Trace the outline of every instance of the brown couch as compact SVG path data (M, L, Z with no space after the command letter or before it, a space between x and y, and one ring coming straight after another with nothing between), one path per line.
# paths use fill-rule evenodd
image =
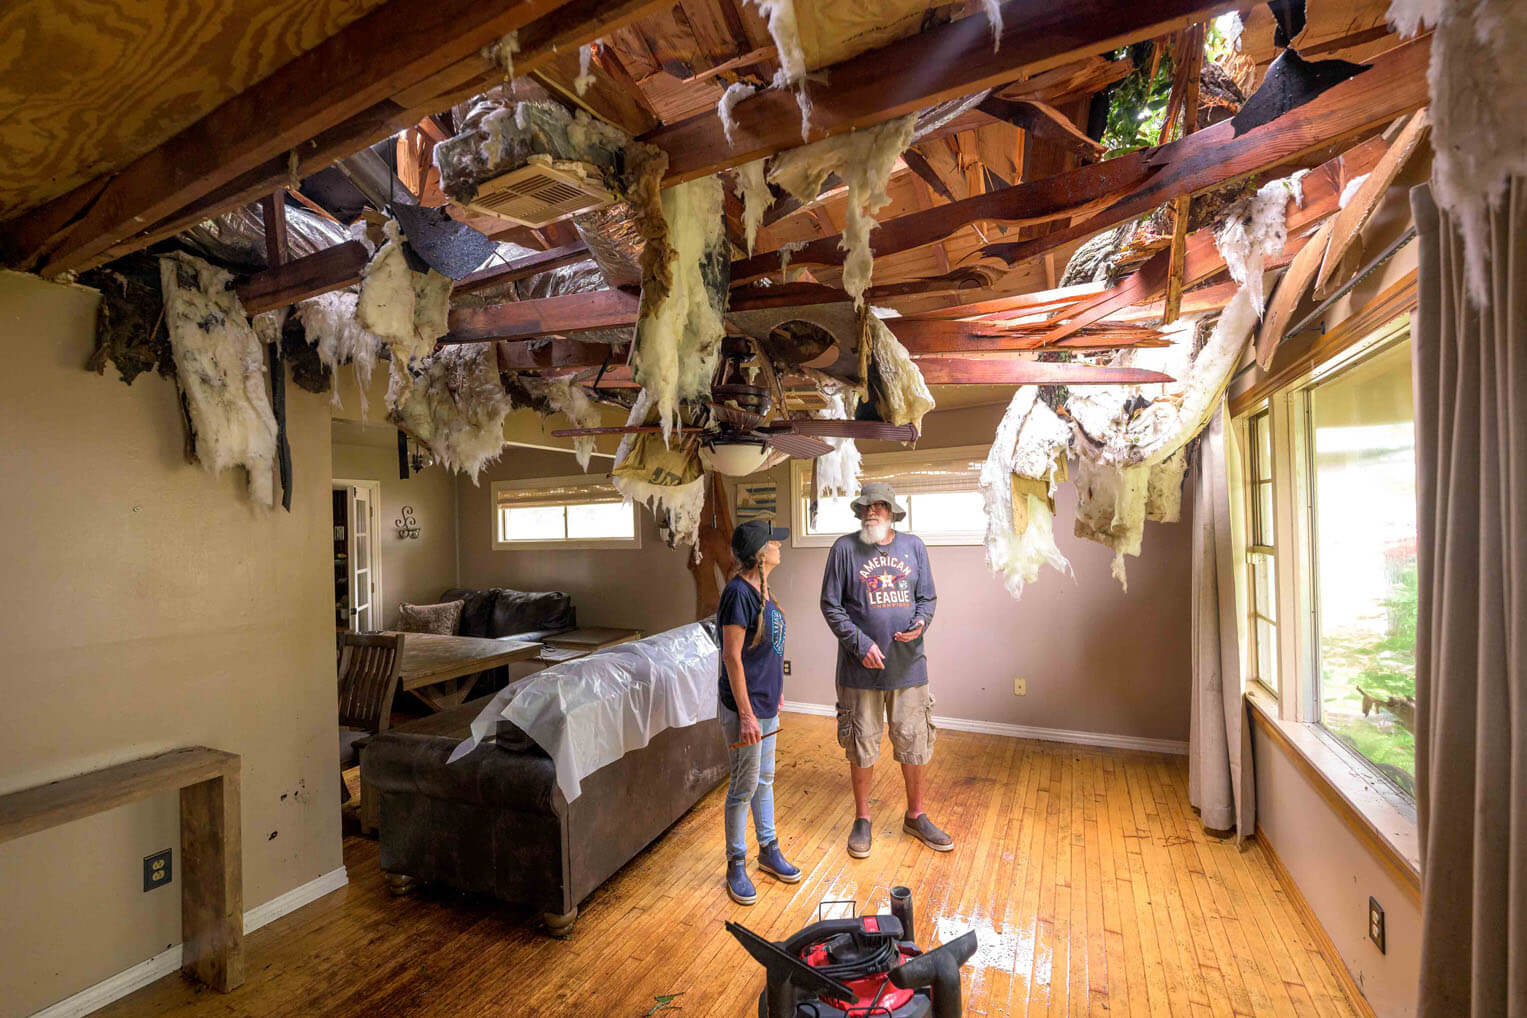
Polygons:
M649 744L583 778L580 793L570 805L558 789L552 759L510 725L498 741L489 741L452 765L445 761L488 698L372 737L362 758L363 781L378 796L380 863L395 893L406 893L416 881L436 883L536 909L553 932L563 931L575 920L579 903L681 817L728 775L728 757L720 722L712 719L684 728L663 730Z

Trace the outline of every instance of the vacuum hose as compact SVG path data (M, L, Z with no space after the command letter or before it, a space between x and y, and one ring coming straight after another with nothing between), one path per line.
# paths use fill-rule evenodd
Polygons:
M888 978L893 985L904 990L931 986L933 1001L932 1018L960 1018L962 1009L959 968L974 954L977 944L975 931L970 931L960 937L933 950L910 959L890 972Z

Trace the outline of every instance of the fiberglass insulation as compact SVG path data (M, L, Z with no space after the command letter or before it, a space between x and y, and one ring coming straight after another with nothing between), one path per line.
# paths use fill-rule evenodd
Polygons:
M389 219L384 228L387 241L374 254L364 270L360 294L355 307L355 320L365 330L383 338L389 343L394 359L406 364L415 359L428 356L437 340L448 331L449 296L453 281L432 269L425 273L414 272L409 267L402 246L402 237L396 222Z
M1488 303L1487 254L1491 243L1489 215L1504 199L1510 177L1527 177L1527 65L1522 59L1527 47L1527 4L1519 0L1472 0L1468 3L1445 0L1391 0L1387 19L1407 37L1427 28L1435 29L1430 46L1429 79L1433 153L1432 185L1436 201L1458 224L1464 240L1464 260L1470 297L1481 308Z
M214 475L232 466L242 466L247 470L249 494L258 504L271 506L274 496L273 464L276 453L277 426L266 388L265 350L236 296L230 274L187 254L174 254L160 259L161 286L165 302L165 317L176 368L176 376L193 428L196 457Z
M1071 430L1038 396L1037 386L1025 386L1017 390L1003 417L981 471L980 484L987 516L986 553L988 567L1003 580L1004 586L1014 598L1020 597L1026 584L1034 582L1044 563L1063 573L1071 572L1070 564L1055 543L1053 534L1052 495L1064 472Z
M429 447L436 461L452 471L468 473L475 485L482 467L496 459L505 445L503 421L513 407L500 379L494 345L477 343L450 346L405 368L396 357L392 362L387 399L389 421Z
M356 319L357 295L344 291L332 291L303 301L297 305L297 314L309 344L315 347L320 361L335 372L344 363L352 363L360 399L362 417L366 412L366 392L376 363L386 343L381 337L363 328ZM340 406L338 385L333 387L332 401L334 406Z
M708 395L724 330L723 320L728 288L730 259L723 212L723 186L720 177L711 174L670 188L661 193L662 212L672 256L666 266L654 266L656 277L664 267L671 276L664 288L659 277L651 287L645 274L633 359L635 380L651 398L666 443L679 420L679 401Z
M860 342L869 342L870 354L879 383L877 408L883 420L894 425L912 424L921 433L923 416L934 408L935 402L920 370L906 349L875 315L867 311L862 314L864 334Z
M910 144L917 119L914 113L869 128L848 132L778 154L770 163L768 178L803 203L815 202L827 177L835 173L847 184L849 197L844 228L839 247L846 252L841 284L859 306L863 304L863 293L870 283L873 266L868 237L877 224L873 215L891 201L886 187L896 161Z
M814 465L815 490L812 498L828 498L836 496L855 496L859 493L862 458L852 438L823 437L823 440L833 447L832 451L816 458ZM835 420L850 420L855 399L852 393L840 391L827 396L828 406L814 415L820 419Z
M638 450L639 435L625 433L620 441L615 458L616 467L612 475L613 483L627 501L645 505L653 515L661 536L669 548L688 543L694 550L695 562L700 558L699 530L706 492L706 476L702 470L676 471L654 471L647 477L633 476L633 471L620 471ZM654 417L655 402L649 393L643 389L628 415L627 426L651 425ZM670 450L672 459L677 460L684 455L678 446ZM655 478L661 474L669 483L659 483Z

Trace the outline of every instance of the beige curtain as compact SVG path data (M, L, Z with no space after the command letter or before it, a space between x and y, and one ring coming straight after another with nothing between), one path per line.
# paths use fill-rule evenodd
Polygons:
M1425 185L1410 192L1420 239L1419 304L1413 328L1418 490L1417 776L1422 872L1422 944L1418 1015L1422 1018L1527 1018L1527 639L1527 180L1516 179L1490 225L1490 304L1482 310L1471 305L1465 291L1462 240Z
M1217 831L1236 830L1238 842L1254 830L1254 791L1250 735L1242 697L1229 486L1233 457L1229 455L1223 406L1213 417L1200 442L1193 525L1192 642L1193 663L1189 755L1189 801L1199 809L1204 827Z

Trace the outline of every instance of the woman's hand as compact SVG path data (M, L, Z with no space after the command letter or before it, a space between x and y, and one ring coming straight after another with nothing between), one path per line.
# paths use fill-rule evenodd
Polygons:
M897 642L908 642L917 639L921 636L925 625L923 620L918 619L912 627L907 630L893 634L893 639Z
M760 723L755 715L751 713L740 715L740 730L739 745L746 746L761 743L762 736Z

